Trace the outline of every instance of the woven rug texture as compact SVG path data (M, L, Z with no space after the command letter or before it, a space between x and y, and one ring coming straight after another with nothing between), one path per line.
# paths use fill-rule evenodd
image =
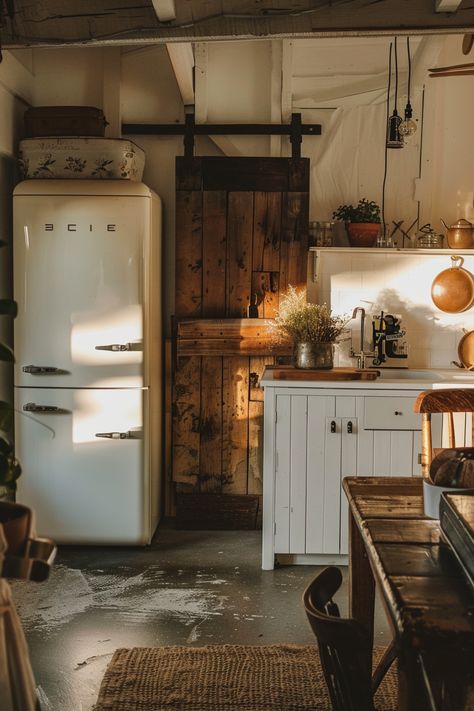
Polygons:
M210 645L196 648L180 646L148 648L117 649L103 677L95 711L332 711L316 646L278 645L258 646ZM376 706L381 711L397 711L397 678L392 666L375 698ZM384 649L377 647L374 657L375 663Z

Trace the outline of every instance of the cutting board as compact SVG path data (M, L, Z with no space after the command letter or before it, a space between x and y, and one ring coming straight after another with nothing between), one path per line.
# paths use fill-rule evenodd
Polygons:
M273 380L294 380L307 381L311 380L318 381L353 381L358 380L373 381L380 375L380 371L371 369L362 369L338 367L327 370L303 369L298 369L292 366L280 367L272 368Z

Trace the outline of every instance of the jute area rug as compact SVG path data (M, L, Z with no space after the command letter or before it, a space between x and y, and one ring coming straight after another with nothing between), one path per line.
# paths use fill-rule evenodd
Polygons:
M94 711L330 711L331 708L316 646L275 645L265 646L212 645L198 648L179 646L148 648L117 649L104 675ZM396 673L390 669L376 697L376 707L382 711L397 711L397 686ZM376 660L383 650L378 648L375 655Z

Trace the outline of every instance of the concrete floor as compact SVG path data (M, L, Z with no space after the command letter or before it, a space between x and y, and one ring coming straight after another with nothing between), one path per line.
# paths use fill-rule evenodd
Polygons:
M313 643L314 639L304 614L301 602L302 591L319 568L308 566L288 566L265 572L260 569L261 533L252 531L180 531L165 529L158 533L153 544L147 548L62 548L47 583L15 583L12 587L29 646L31 659L43 711L87 711L95 701L105 668L116 648L137 646L229 644ZM383 644L390 638L383 613L378 612L376 620L376 643ZM345 585L338 599L342 613L346 611L347 589Z

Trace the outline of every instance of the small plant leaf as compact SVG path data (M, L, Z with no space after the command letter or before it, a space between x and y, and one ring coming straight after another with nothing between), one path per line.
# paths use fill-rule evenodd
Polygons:
M17 316L17 304L14 300L10 299L0 299L0 315L8 315L14 318Z
M0 344L0 361L7 362L11 362L13 363L15 361L13 352L11 348L4 344Z

